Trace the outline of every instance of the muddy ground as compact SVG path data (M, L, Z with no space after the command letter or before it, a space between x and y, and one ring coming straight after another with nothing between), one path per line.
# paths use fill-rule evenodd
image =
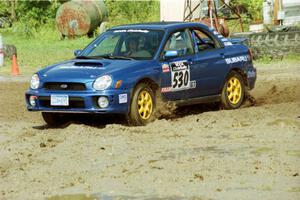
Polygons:
M0 85L0 199L19 200L52 199L83 199L84 195L90 196L85 199L131 199L135 198L202 199L300 199L300 64L291 64L281 62L275 65L259 65L257 87L252 93L257 100L257 105L252 107L248 106L237 110L219 110L212 106L193 106L177 110L176 115L158 120L144 127L128 127L118 124L106 124L97 118L88 124L89 120L79 121L62 129L48 129L38 113L30 113L25 110L24 95L28 83L2 78ZM67 195L61 197L56 195Z

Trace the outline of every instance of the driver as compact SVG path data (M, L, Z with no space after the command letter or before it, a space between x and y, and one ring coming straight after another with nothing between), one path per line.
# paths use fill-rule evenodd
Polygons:
M143 57L148 58L153 56L147 51L145 50L140 50L139 47L139 38L137 37L129 37L126 42L127 52L126 51L125 56L134 57Z
M128 37L127 43L127 47L128 51L126 52L126 56L132 56L138 52L139 40L137 37L130 37L129 39Z

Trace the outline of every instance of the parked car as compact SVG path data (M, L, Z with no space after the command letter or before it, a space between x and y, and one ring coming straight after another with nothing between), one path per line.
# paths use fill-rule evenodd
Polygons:
M131 125L144 125L154 120L156 108L156 97L160 94L164 101L173 101L177 106L210 102L219 102L226 109L235 109L240 107L244 101L246 92L254 88L256 77L256 70L253 66L251 53L247 46L237 43L233 44L229 39L225 38L212 29L200 23L172 22L160 22L158 23L148 23L119 26L112 28L99 36L84 49L75 51L75 58L53 65L44 68L32 76L30 88L26 93L26 102L28 111L41 111L45 122L50 126L59 126L66 122L65 113L123 114Z

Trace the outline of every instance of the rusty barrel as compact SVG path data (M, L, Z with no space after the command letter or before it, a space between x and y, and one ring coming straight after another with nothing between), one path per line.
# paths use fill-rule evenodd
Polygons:
M84 35L90 33L98 27L102 22L107 20L108 14L107 8L102 0L94 1L84 0L86 1L78 0L72 0L61 5L58 10L56 14L56 24L58 29L62 35L67 36L77 36Z

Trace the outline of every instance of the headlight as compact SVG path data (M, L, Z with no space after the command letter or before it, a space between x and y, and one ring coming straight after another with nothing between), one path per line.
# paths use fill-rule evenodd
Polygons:
M39 82L40 84L39 78L37 74L34 74L31 79L30 85L31 89L37 89L39 86Z
M111 86L112 82L112 80L111 76L107 75L103 75L105 76L102 76L96 79L93 85L93 88L96 90L104 90Z

